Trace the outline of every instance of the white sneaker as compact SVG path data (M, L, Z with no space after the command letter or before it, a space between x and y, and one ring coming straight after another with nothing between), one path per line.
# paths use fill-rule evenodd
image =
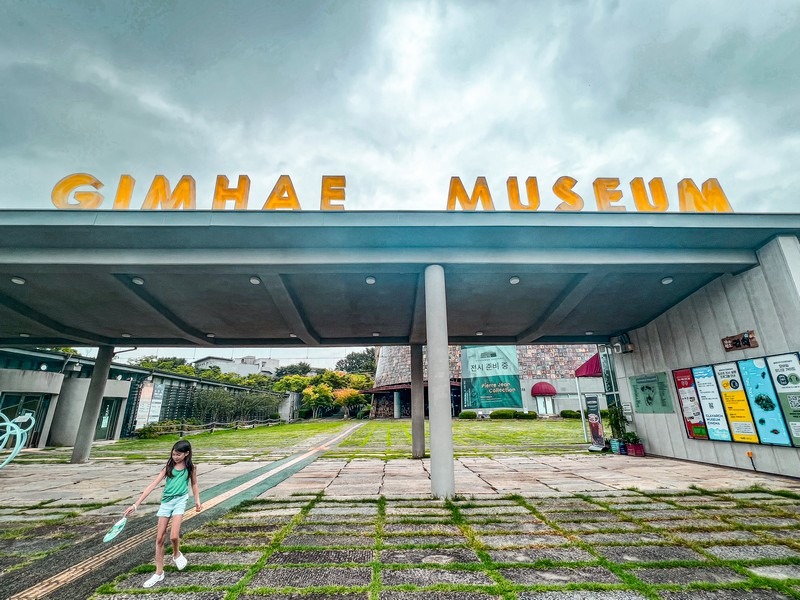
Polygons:
M182 571L187 565L188 561L182 553L179 553L177 557L173 556L174 563L179 571Z
M146 581L144 582L143 587L146 588L151 588L157 583L161 582L164 579L165 575L163 572L161 574L155 573Z

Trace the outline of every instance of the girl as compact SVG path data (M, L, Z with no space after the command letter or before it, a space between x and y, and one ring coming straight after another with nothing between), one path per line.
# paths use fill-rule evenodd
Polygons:
M157 513L158 521L155 557L156 571L143 585L148 589L164 579L164 547L168 522L172 519L170 534L173 552L173 560L178 570L183 570L187 564L187 560L179 550L180 529L187 502L190 482L194 497L196 511L200 512L203 508L200 502L195 465L193 466L191 445L188 441L182 440L175 443L166 465L144 491L136 502L126 509L124 513L126 517L132 512L136 511L138 507L165 477L166 482L159 509Z

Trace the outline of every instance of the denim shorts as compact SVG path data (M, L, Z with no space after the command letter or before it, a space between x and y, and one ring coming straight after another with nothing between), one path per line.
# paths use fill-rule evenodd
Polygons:
M165 502L162 502L157 513L157 517L170 517L174 515L183 515L185 512L186 506L188 499L188 494L184 495Z

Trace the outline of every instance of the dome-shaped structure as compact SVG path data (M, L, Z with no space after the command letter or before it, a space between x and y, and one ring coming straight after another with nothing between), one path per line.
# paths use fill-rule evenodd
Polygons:
M557 391L554 386L547 382L539 382L534 384L531 390L531 396L553 396L557 395Z

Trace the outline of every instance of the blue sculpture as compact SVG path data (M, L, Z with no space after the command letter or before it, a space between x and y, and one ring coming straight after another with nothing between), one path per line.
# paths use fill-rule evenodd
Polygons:
M13 448L11 449L10 453L0 465L0 470L14 459L25 446L28 437L28 433L34 428L35 420L32 413L27 412L11 420L4 414L0 412L0 445L0 449L6 448L10 440L14 440ZM28 422L27 426L23 428L21 424Z

